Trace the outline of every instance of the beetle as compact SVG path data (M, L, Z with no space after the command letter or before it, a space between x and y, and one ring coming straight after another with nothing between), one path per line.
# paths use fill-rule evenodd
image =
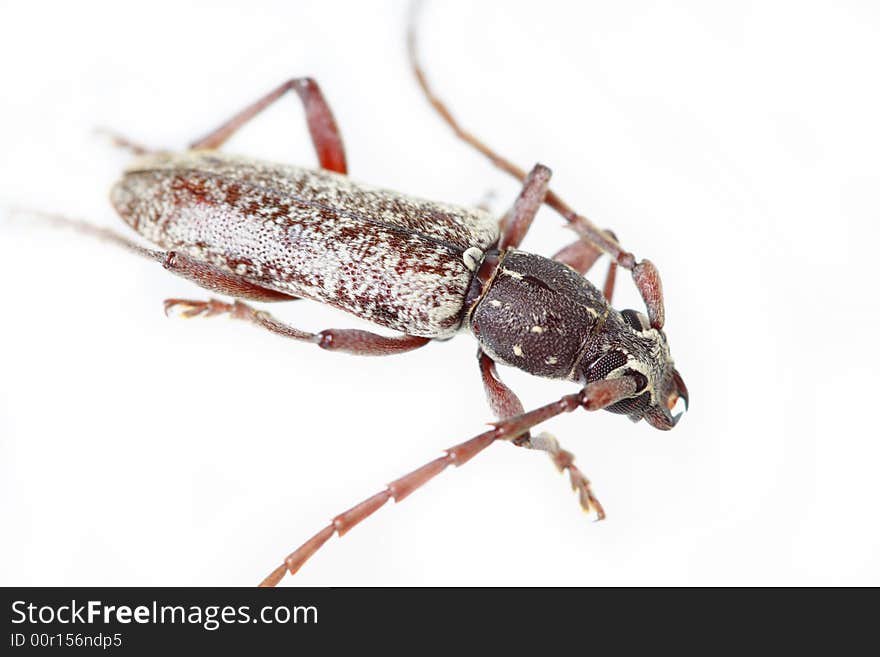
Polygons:
M179 153L151 150L116 135L115 142L139 155L111 190L110 201L125 223L159 249L145 248L117 233L77 222L76 228L117 243L212 292L232 297L234 301L166 299L164 311L189 317L226 315L288 338L351 354L381 356L403 353L469 330L478 340L478 364L489 404L497 419L490 429L445 451L444 455L387 485L383 490L344 512L284 559L260 584L274 587L288 572L294 574L334 533L341 536L393 498L397 503L451 465L461 466L499 439L548 453L557 468L567 473L584 509L604 518L604 510L573 458L550 434L532 435L532 429L554 416L581 408L614 412L663 430L673 429L679 418L671 413L680 397L688 405L688 390L675 368L663 328L665 317L661 282L656 266L623 249L612 232L600 230L549 189L550 169L538 163L527 174L462 128L429 85L417 57L414 22L409 23L408 48L413 72L428 101L455 134L523 183L517 199L500 221L486 210L428 201L354 182L348 176L344 146L332 112L318 84L308 77L288 80ZM321 168L315 170L224 154L218 149L241 127L288 92L299 96ZM246 302L289 302L297 299L319 301L401 334L395 338L361 330L329 329L314 333L301 330ZM498 374L497 362L537 376L572 381L580 390L529 412ZM543 203L557 210L579 237L550 258L518 250ZM648 311L616 310L610 304L618 266L630 271ZM604 252L611 260L603 289L595 288L584 275Z

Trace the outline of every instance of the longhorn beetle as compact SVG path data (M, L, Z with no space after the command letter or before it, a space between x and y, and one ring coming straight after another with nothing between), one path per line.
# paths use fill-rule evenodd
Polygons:
M111 202L123 219L137 232L162 250L147 249L112 231L65 219L57 220L161 263L167 270L235 301L167 299L164 311L190 317L228 315L285 337L352 354L384 356L406 352L467 329L477 338L479 368L490 406L498 419L489 430L446 450L444 455L387 485L382 491L347 510L284 559L260 584L274 587L288 571L293 575L335 532L341 536L393 498L398 503L450 465L461 466L497 440L547 452L558 469L566 472L583 508L603 518L605 512L573 458L550 434L531 435L531 429L552 417L579 409L604 409L667 431L679 420L670 414L680 396L687 407L688 393L670 355L665 333L661 282L655 265L624 250L610 231L602 231L549 190L550 170L539 163L527 174L462 128L430 87L417 57L415 27L411 18L407 38L409 61L425 97L455 134L523 184L517 199L500 221L485 211L426 201L350 181L342 140L330 109L316 81L301 77L285 82L180 153L151 150L116 135L113 141L140 156L111 190ZM226 155L217 151L238 129L291 90L301 98L320 171ZM282 302L301 298L322 302L402 334L393 338L362 330L330 329L310 334L241 301ZM499 362L541 377L571 380L582 389L527 413L516 394L500 380L495 366ZM579 237L550 258L517 250L541 204L557 210ZM617 311L610 306L617 266L629 270L647 308L647 316L634 310ZM612 258L602 292L583 277L603 252Z

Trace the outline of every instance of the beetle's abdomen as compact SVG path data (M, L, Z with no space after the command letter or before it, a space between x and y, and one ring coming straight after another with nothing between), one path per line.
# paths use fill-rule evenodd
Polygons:
M178 250L268 288L327 303L380 325L413 335L433 338L450 336L460 325L465 294L472 275L463 255L468 248L486 249L497 239L497 224L487 213L414 199L357 184L336 174L242 160L219 153L196 153L154 157L131 168L111 192L111 200L122 217L147 239L168 250Z
M514 250L505 252L492 280L470 315L470 326L485 352L492 358L535 375L551 378L576 378L575 364L588 353L592 337L602 325L609 308L601 293L581 275L561 263L536 255Z

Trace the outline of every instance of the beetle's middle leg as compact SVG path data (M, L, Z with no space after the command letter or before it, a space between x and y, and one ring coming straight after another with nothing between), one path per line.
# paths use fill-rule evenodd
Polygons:
M267 312L258 310L240 301L229 303L214 299L203 301L196 301L179 299L169 299L165 301L166 314L177 310L187 317L203 316L209 317L227 313L231 318L247 321L256 326L285 337L318 345L322 349L345 352L356 355L375 356L383 356L406 352L422 347L432 340L428 338L407 335L385 336L367 331L352 329L327 329L314 333L301 330L280 321Z
M316 81L307 77L290 79L241 111L207 135L192 143L190 147L194 149L217 149L245 124L289 91L296 91L304 107L310 135L322 168L343 174L347 174L347 168L343 142L331 110Z
M541 164L536 164L523 182L522 188L513 206L502 219L500 225L502 233L498 247L502 252L509 248L518 248L529 229L537 212L544 201L546 195L551 174L550 169Z
M568 471L572 489L576 491L582 508L586 511L595 511L598 520L605 518L604 509L592 490L590 482L574 464L574 455L560 447L555 438L550 433L543 433L533 438L528 431L523 433L512 441L515 445L546 451L559 472ZM480 349L478 349L478 360L482 379L490 407L500 421L520 415L524 412L524 407L518 397L498 376L494 361Z
M503 218L500 223L502 235L499 241L499 249L503 251L508 248L518 248L530 228L535 216L545 200L551 175L550 169L543 165L537 163L526 177L519 195L512 208ZM579 239L556 253L552 258L568 265L583 275L587 272L603 252L587 240ZM607 301L611 303L616 276L617 262L612 260L609 266L603 291ZM612 231L606 229L605 233L616 241L616 237Z
M558 212L581 238L588 241L610 256L616 264L631 271L633 279L646 306L652 327L659 329L663 327L665 318L661 280L656 266L647 259L637 261L635 256L621 247L617 240L611 237L583 215L579 215L552 190L547 189L544 202ZM411 68L425 97L442 119L453 131L457 137L470 145L486 157L497 167L521 181L527 181L527 173L508 159L502 156L460 125L447 106L432 89L418 59L415 14L410 19L407 36L408 51Z

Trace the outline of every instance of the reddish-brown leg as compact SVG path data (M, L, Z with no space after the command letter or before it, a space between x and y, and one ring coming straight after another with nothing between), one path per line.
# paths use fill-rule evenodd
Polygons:
M558 212L568 223L571 229L609 255L620 266L631 271L635 283L645 303L652 326L662 329L665 319L661 284L657 268L648 260L637 261L633 254L624 250L618 242L585 217L576 213L553 190L547 189L544 202ZM523 182L528 177L525 171L489 147L473 134L463 128L453 116L447 106L432 90L418 60L415 18L413 14L408 31L408 48L411 67L427 100L457 136L486 157L497 167Z
M490 408L498 419L504 419L520 415L524 412L524 408L519 398L498 376L495 362L478 347L477 357L484 388ZM518 445L528 445L530 435L527 431L513 442Z
M612 260L607 271L603 291L604 296L610 305L613 297L617 269L618 265L616 261ZM611 230L604 231L613 239L617 242L617 235Z
M231 318L247 321L259 327L285 337L318 345L323 349L367 356L384 356L407 352L426 345L431 339L407 335L393 336L384 336L366 331L351 329L328 329L315 333L304 331L281 322L265 311L259 311L240 301L229 303L214 299L203 301L176 299L169 299L164 302L166 315L175 311L184 317L190 318L199 316L206 317L228 314Z
M513 440L529 431L533 427L553 417L582 407L590 411L602 408L631 395L638 389L634 379L625 376L619 379L598 381L587 385L583 390L531 411L494 423L493 428L447 450L443 456L434 460L387 485L383 490L335 517L329 524L293 552L261 582L260 586L276 586L287 572L293 574L335 534L343 535L357 524L371 515L391 499L398 503L451 465L460 466L467 462L498 439Z
M581 506L586 512L595 511L598 520L604 519L605 515L603 507L592 491L590 482L574 464L574 454L562 449L553 435L545 432L533 438L528 431L513 440L514 445L546 451L559 472L568 471L572 489L577 492ZM494 361L478 348L478 360L482 379L490 407L499 419L503 420L523 413L523 406L517 395L499 378Z
M582 275L586 274L600 256L603 253L589 242L579 239L565 247L555 254L552 259L567 265ZM616 277L617 263L612 260L609 264L603 288L603 294L610 305L612 301Z
M179 252L171 251L164 254L162 264L168 270L195 283L204 288L216 293L249 300L264 302L289 301L299 298L251 283L244 279L215 267L191 258Z
M602 255L602 251L589 242L579 239L567 245L552 256L552 259L567 265L582 275L585 275Z
M301 100L305 110L309 131L322 168L344 174L348 173L343 143L333 115L316 81L310 78L294 78L283 83L263 97L247 107L207 135L191 144L192 149L217 149L245 124L289 91L295 91Z
M550 169L543 165L537 163L524 181L521 191L512 208L505 216L503 223L503 233L500 239L498 248L502 252L509 248L517 248L528 231L538 210L544 201L551 175Z
M609 265L608 270L606 274L605 283L603 287L603 294L608 303L612 304L614 288L616 279L617 263L613 261Z
M603 506L593 492L590 481L574 463L575 457L572 452L562 449L555 437L551 433L543 432L531 438L531 447L547 452L559 472L568 472L571 488L577 493L580 506L586 512L595 512L597 521L603 520L606 516Z

